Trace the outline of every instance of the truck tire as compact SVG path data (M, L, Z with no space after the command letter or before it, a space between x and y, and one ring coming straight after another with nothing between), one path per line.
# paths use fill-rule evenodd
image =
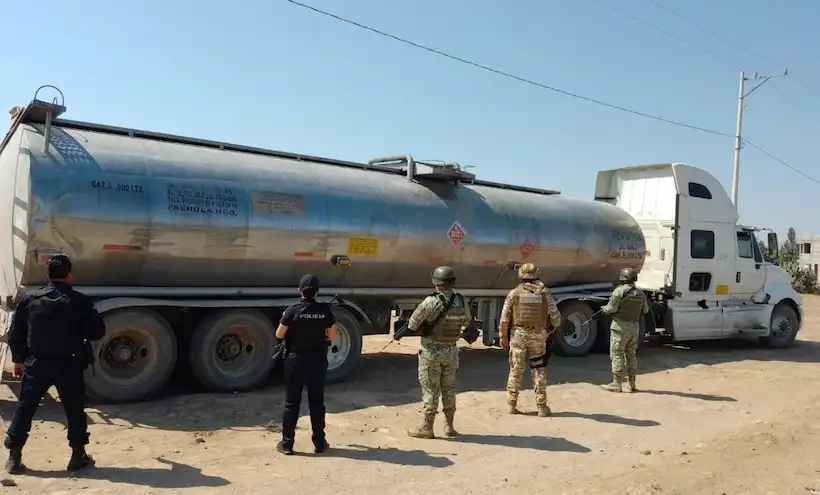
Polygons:
M332 342L328 350L328 368L326 382L335 383L343 381L354 368L361 355L362 345L362 331L361 326L355 317L346 309L334 305L333 312L336 320L337 336Z
M148 308L113 310L102 315L106 326L106 333L101 340L93 343L95 358L94 366L87 369L85 373L86 391L88 397L97 403L115 403L144 400L154 395L162 389L174 371L177 358L177 340L173 330L163 317Z
M798 317L794 309L787 304L781 303L775 307L772 313L770 321L770 337L760 338L764 345L774 348L785 348L791 346L795 340L798 329Z
M594 346L598 332L598 319L590 320L594 313L589 305L581 301L568 301L558 306L562 316L562 324L556 335L554 349L556 355L568 357L578 357L587 355ZM582 324L588 321L587 325Z
M216 392L248 391L255 388L267 378L275 364L272 358L274 347L276 343L275 330L270 319L258 310L233 309L214 312L206 317L195 329L191 338L188 357L192 374L199 384L208 390Z

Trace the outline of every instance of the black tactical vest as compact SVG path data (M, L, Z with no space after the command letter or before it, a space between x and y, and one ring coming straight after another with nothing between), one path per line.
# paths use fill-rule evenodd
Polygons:
M80 322L80 316L76 311L69 295L51 286L46 286L34 292L27 306L27 345L32 355L41 359L57 359L70 358L80 354L83 349L83 334Z
M330 304L308 300L304 300L297 304L296 311L293 318L293 324L289 327L285 338L287 352L327 352L327 346L326 331L329 326L329 315L331 311Z

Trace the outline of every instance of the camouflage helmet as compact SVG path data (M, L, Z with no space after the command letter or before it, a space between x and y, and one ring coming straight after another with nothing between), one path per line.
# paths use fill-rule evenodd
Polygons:
M432 279L432 283L435 285L451 285L455 283L456 279L455 272L451 267L447 266L440 266L434 269L431 275Z
M619 275L619 281L624 282L635 282L637 279L637 272L633 268L627 267L620 270Z
M530 279L534 279L538 278L538 267L534 264L529 262L521 265L518 271L518 277L522 280Z

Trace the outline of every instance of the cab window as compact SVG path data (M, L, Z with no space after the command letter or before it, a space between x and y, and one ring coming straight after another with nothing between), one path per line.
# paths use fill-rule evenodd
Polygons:
M748 232L737 232L737 237L738 257L740 258L753 259L754 255L753 243L751 234Z

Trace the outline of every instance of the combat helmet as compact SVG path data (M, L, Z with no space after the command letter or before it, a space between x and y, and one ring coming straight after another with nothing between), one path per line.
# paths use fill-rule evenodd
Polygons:
M532 280L538 278L538 267L533 263L529 262L521 265L518 271L518 275L519 279L524 280Z
M630 267L626 267L621 269L619 273L619 281L626 283L635 282L637 279L637 273L634 269Z
M456 280L455 272L452 267L446 266L439 266L433 270L431 275L433 285L453 285Z

